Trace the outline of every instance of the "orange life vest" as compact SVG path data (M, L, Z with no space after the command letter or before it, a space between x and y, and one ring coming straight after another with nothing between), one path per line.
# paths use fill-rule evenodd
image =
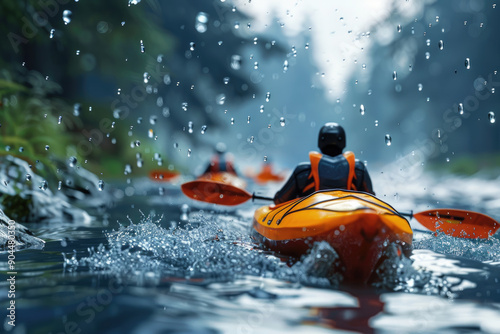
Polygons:
M311 166L311 172L309 176L311 182L304 188L303 192L306 192L314 187L315 191L327 189L338 189L357 190L353 180L356 178L355 173L355 157L353 152L348 151L340 155L333 157L316 152L310 152L309 155Z

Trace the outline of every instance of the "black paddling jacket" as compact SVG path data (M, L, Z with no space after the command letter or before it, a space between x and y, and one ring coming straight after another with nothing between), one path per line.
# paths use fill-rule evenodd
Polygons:
M343 154L332 157L327 155L323 155L317 152L309 152L310 162L300 163L295 169L293 173L282 188L278 191L274 197L274 202L277 204L308 195L318 190L333 189L342 189L363 191L369 193L374 194L370 177L364 164L355 158L353 152L347 152Z
M231 161L225 158L225 156L220 154L218 154L213 156L211 161L209 165L207 167L204 173L209 173L226 172L231 173L235 175L237 175L237 173Z

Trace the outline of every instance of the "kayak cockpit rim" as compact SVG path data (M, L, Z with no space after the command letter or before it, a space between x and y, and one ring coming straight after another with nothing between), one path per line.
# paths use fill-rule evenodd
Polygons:
M287 205L287 202L281 204L276 208L266 214L262 220L262 222L268 221L269 226L277 215L279 215L283 210L287 210L277 222L277 226L285 216L291 213L309 210L321 210L333 212L342 212L341 210L337 210L325 208L318 208L312 207L319 204L346 199L353 198L374 205L390 212L385 214L393 214L405 220L411 228L409 221L389 204L377 198L371 194L365 192L359 191L340 189L330 189L326 190L320 190L298 199L293 199ZM293 211L292 210L298 205L312 196L317 194L333 192L335 191L350 193L348 195L327 199L313 203L303 208ZM357 194L361 194L375 199L375 202L365 198L354 195ZM361 207L351 211L356 211L371 208ZM272 218L268 219L268 217L272 212L273 214ZM385 205L376 202L378 201L384 203Z

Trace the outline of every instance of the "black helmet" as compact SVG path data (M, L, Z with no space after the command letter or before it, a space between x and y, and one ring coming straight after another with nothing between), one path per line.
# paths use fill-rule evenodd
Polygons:
M226 149L226 144L222 142L218 142L215 146L215 152L220 155L224 154L225 153L227 148Z
M346 138L344 129L340 125L336 123L330 122L332 123L326 123L320 130L318 140L318 146L321 152L331 156L335 156L341 154L346 145Z

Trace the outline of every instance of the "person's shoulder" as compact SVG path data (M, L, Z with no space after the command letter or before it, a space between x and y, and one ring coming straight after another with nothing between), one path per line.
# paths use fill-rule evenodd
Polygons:
M311 166L309 162L301 162L295 167L294 174L298 174L304 172L309 172L311 170Z
M366 166L365 163L357 159L355 161L355 168L358 169L362 170L366 170Z

